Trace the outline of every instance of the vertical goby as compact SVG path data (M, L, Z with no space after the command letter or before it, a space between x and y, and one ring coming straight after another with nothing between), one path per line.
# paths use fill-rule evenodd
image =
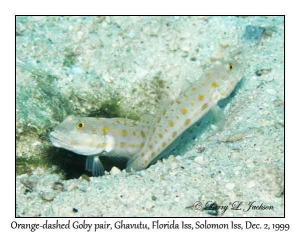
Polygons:
M218 63L203 74L202 77L181 94L176 100L170 102L158 117L149 130L149 135L142 149L133 157L129 161L126 168L128 171L144 169L154 160L180 135L188 128L205 115L212 107L216 106L218 101L227 97L232 91L241 78L241 66L235 62L225 62L223 63Z

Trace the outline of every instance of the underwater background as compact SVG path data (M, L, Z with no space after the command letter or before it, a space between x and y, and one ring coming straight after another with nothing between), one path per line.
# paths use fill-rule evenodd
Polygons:
M16 213L20 217L40 216L44 217L67 216L74 217L105 216L283 216L284 210L284 17L280 16L218 16L163 17L155 16L117 16L82 16L74 17L16 16ZM119 117L137 120L144 114L155 114L162 102L179 94L184 88L197 80L205 70L218 61L226 60L236 57L243 66L242 80L230 96L219 104L226 116L226 121L221 130L208 114L183 135L166 158L144 170L132 173L125 173L124 164L115 164L111 161L104 161L106 176L94 177L84 169L85 157L52 146L49 140L49 132L69 115L100 117ZM213 209L196 210L191 207L198 201L205 203L210 201L222 206L242 201L245 209L250 201L259 207L262 203L266 208L246 211L228 210L224 212Z

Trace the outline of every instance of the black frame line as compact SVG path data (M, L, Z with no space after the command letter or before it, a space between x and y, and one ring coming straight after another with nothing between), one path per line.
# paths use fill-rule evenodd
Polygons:
M284 216L280 217L227 217L217 216L195 217L171 217L167 216L145 217L128 217L124 216L116 217L17 217L16 214L16 129L15 132L15 171L14 169L15 175L15 214L15 218L18 219L40 219L38 218L45 219L87 219L91 218L92 219L96 218L105 219L124 219L128 218L137 219L145 218L150 219L166 218L171 219L209 219L213 218L224 219L246 219L250 218L253 219L258 218L271 219L286 218L286 198L285 194L286 186L285 188L286 183L285 156L285 137L286 129L284 124L284 189L283 193L284 197L283 196L284 206ZM87 16L85 17L94 16L280 16L284 17L284 122L285 124L285 63L286 59L285 54L285 50L286 46L285 41L285 27L286 29L285 19L286 15L15 15L15 110L16 108L16 48L16 21L17 17L22 16L62 16L60 17L67 16ZM15 112L15 130L16 128L16 110Z

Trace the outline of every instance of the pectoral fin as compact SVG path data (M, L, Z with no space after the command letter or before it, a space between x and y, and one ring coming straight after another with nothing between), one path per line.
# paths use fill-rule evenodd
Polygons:
M215 106L211 108L211 112L215 122L215 125L217 125L219 129L223 129L225 124L226 118L224 113L218 105Z
M93 176L100 176L104 175L104 171L105 171L103 166L101 160L100 160L98 155L94 156L88 156L86 160L86 165L85 169L88 171L92 172Z

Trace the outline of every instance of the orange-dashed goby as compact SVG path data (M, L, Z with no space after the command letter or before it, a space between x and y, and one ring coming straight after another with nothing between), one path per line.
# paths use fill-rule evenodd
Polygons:
M55 147L63 148L71 151L75 153L87 156L86 163L86 170L91 171L94 176L104 175L104 169L100 160L101 156L108 156L118 158L124 158L129 159L134 155L142 148L148 133L148 127L142 125L134 120L121 118L102 118L84 117L68 116L65 120L56 127L53 132L50 133L50 140Z
M218 101L227 97L233 90L241 78L241 65L235 62L219 62L209 69L194 83L187 89L181 93L177 99L170 101L170 103L166 104L161 114L157 114L157 120L153 123L149 129L149 135L146 140L142 149L128 161L127 168L128 171L145 169L154 161L156 161L164 150L177 138L186 130L205 115L209 110L217 106Z

